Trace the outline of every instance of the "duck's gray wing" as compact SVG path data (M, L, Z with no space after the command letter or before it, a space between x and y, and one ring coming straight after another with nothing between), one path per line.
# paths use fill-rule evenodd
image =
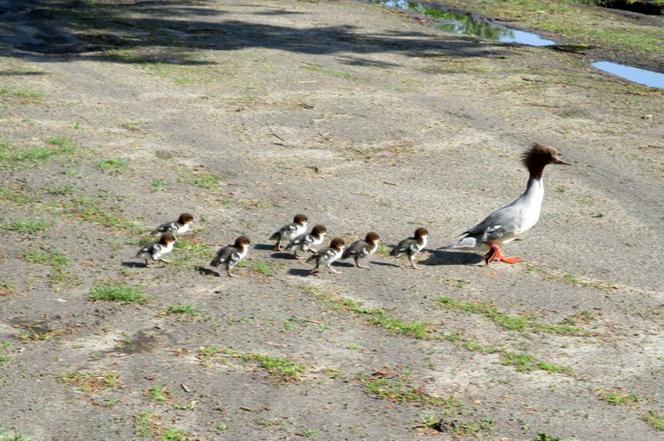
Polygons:
M457 243L452 246L454 248L460 248L475 247L481 244L477 242L483 242L496 241L514 232L517 228L516 221L519 217L520 210L518 206L510 204L493 212L481 222L463 233Z
M403 240L396 245L392 250L390 254L397 257L403 253L408 251L412 246L416 244L416 240L413 238L410 238Z
M219 250L214 258L210 263L210 266L216 267L223 263L228 261L232 254L237 251L234 247L230 246L225 246Z
M285 250L289 250L293 248L298 245L301 245L308 242L308 238L309 234L305 233L304 233L291 240L285 248Z
M366 242L362 240L359 240L354 242L344 250L341 259L347 259L355 255L359 255L366 246Z

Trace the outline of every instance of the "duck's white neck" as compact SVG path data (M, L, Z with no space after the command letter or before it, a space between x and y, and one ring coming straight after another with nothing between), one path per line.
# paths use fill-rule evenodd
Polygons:
M542 177L536 178L531 177L528 182L526 190L520 198L520 203L524 208L521 215L523 225L521 226L525 231L535 225L539 218L543 201L544 193L544 186Z

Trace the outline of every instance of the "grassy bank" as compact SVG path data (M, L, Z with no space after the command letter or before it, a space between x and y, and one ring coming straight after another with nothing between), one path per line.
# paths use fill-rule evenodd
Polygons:
M612 10L591 5L591 1L557 0L445 0L437 2L442 5L456 8L498 19L515 23L531 28L560 35L569 43L594 45L615 53L618 58L622 56L643 58L651 64L664 64L664 47L661 43L664 39L664 29L661 25L661 17L647 17L643 20L637 20L626 17Z

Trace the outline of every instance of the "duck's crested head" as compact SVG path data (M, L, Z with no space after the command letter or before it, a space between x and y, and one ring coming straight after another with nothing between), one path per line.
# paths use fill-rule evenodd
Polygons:
M344 240L341 238L333 238L331 242L330 247L336 249L336 250L340 250L344 248L345 244Z
M302 225L306 224L308 221L308 219L306 215L302 214L296 214L294 217L293 222L297 224Z
M246 236L242 235L242 236L237 237L234 244L234 247L239 248L243 248L251 243L250 239Z
M374 232L370 232L366 234L365 241L368 243L376 243L380 240L380 236L376 233Z
M556 147L548 146L538 143L534 143L530 148L523 153L522 159L523 163L530 173L536 177L541 177L544 167L549 164L571 165L569 163L562 160L558 157L560 153Z
M193 222L194 218L190 213L185 212L180 215L177 221L179 224L184 225Z
M312 231L312 235L316 237L320 237L326 234L327 232L326 228L323 224L318 224L313 227Z
M166 246L171 243L174 243L176 240L175 236L171 233L163 233L160 237L159 243Z
M417 229L416 228L414 235L415 238L420 238L426 236L428 236L428 230L422 227L421 227Z

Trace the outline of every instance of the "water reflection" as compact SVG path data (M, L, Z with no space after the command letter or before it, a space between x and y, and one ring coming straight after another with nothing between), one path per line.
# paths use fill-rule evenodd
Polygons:
M664 88L664 74L617 63L606 61L600 61L592 63L592 66L603 71L627 80L644 85L657 88Z
M555 45L554 41L543 38L536 34L509 28L505 26L499 25L464 14L431 7L418 2L403 0L373 0L385 6L418 13L435 20L435 28L442 30L467 35L477 36L485 39L507 43L515 43L533 46L540 46Z

